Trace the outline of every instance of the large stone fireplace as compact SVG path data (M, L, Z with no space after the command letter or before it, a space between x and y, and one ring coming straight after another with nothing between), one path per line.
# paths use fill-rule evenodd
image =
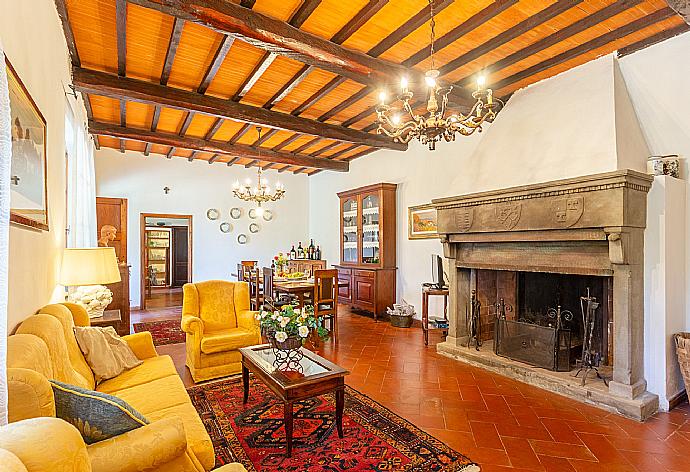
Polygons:
M438 352L585 401L590 402L642 421L657 410L659 398L646 390L643 362L644 332L644 232L646 224L647 194L653 181L649 175L626 170L435 200L440 235L449 267L450 295L449 309L450 325L447 340L437 346ZM591 374L582 386L581 377L575 379L576 361L582 354L583 327L580 300L589 293L597 302L592 330L593 345L600 371L608 380L608 385ZM468 320L473 292L479 302L481 348L468 347ZM555 323L554 312L559 309L573 313L557 323L568 339L554 335L559 358L553 369L548 368ZM495 323L502 311L504 323Z

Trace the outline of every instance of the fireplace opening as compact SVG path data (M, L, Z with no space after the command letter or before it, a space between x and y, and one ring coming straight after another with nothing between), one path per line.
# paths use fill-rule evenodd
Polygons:
M595 353L597 365L611 365L612 317L612 286L610 277L537 272L476 270L476 296L482 307L480 311L482 340L493 339L496 354L550 370L569 371L576 367L577 361L582 357L588 296L596 300L597 307L593 312L593 324L587 327L591 336L590 353ZM506 310L498 307L502 299Z

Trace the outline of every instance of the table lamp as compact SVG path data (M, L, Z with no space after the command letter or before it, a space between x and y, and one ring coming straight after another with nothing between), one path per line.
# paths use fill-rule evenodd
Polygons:
M69 287L76 287L69 292L68 301L84 305L90 319L103 316L106 307L111 303L113 298L111 290L103 285L121 281L115 250L111 247L99 247L95 248L64 248L60 278L60 284Z

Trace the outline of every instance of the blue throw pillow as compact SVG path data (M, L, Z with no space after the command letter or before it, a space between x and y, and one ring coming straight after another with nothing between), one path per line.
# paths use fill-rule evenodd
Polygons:
M77 427L87 444L92 444L96 442L114 437L150 423L144 417L123 400L108 394L86 389L56 381L50 380L52 386L56 408L56 416Z

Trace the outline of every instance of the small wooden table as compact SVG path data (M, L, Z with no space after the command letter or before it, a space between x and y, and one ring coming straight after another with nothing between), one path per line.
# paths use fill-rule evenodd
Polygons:
M448 328L429 328L429 315L428 310L429 306L429 296L444 296L444 309L443 320L448 321L447 312L449 291L446 287L441 289L435 287L427 286L423 286L422 295L422 326L425 346L428 345L428 334L429 330L438 329L448 331Z
M114 310L106 310L103 316L94 318L90 318L90 326L102 327L111 326L116 329L115 330L119 332L118 329L121 321L121 312L118 308Z
M286 456L290 458L292 451L293 419L293 403L335 391L336 403L336 424L339 437L343 437L342 421L344 405L344 377L350 373L341 367L304 348L300 348L303 355L300 364L303 372L284 372L277 369L274 365L275 358L272 347L268 344L264 344L241 348L243 385L243 402L247 403L249 391L249 375L250 371L268 387L284 404L284 417L286 436Z
M306 295L311 295L312 301L314 298L315 283L313 278L300 280L283 280L275 281L274 278L273 288L275 292L286 293L297 296L300 307L304 306ZM337 281L338 287L346 286L348 283Z

